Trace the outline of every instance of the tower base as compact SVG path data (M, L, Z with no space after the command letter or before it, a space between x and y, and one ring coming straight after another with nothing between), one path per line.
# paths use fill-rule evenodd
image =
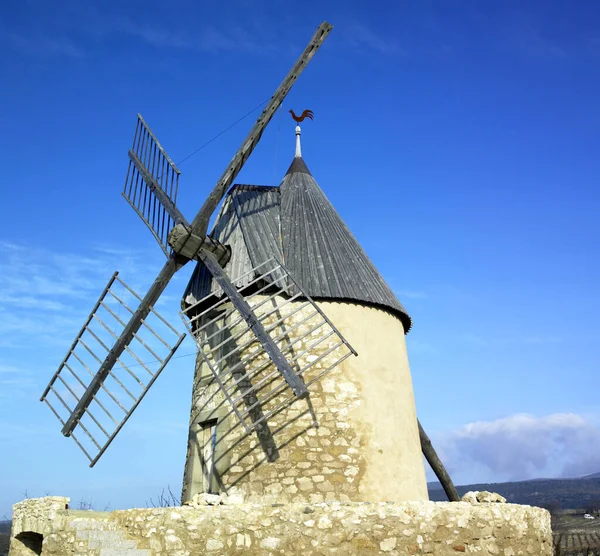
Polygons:
M338 503L268 505L248 504L118 510L111 512L77 511L65 509L70 499L59 496L25 500L14 505L10 556L41 554L48 556L115 554L131 556L167 555L171 556L237 554L367 555L371 554L456 556L461 553L550 556L552 552L550 516L546 510L524 505L487 503L473 504L465 502L447 503L422 501L395 503Z

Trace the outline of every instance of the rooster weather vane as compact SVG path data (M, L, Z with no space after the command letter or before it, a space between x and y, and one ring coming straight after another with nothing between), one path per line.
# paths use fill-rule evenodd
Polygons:
M293 119L298 123L302 122L306 118L313 120L313 118L314 114L312 110L304 110L300 116L296 115L293 110L289 110L290 113Z

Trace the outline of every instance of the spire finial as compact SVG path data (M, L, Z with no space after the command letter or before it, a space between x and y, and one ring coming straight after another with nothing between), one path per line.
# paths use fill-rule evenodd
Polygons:
M296 143L295 158L300 158L302 157L301 152L301 142L300 138L301 134L301 129L299 125L297 125L295 129L296 139Z
M312 110L304 110L300 116L296 115L293 110L289 110L293 118L298 124L306 118L313 120L313 114ZM299 125L296 125L295 131L296 135L296 147L295 158L301 158L301 145L300 141L301 129Z

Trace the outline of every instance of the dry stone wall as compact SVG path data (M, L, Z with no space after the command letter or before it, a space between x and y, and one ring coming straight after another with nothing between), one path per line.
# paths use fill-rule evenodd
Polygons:
M126 510L108 513L64 510L67 498L28 499L13 507L13 539L10 556L31 555L17 538L28 532L43 535L42 551L37 553L46 556L192 556L233 554L256 555L372 555L376 554L456 556L460 554L515 556L548 556L552 554L552 545L549 512L539 508L509 504L485 504L425 502L381 503L339 503L272 505L249 504Z

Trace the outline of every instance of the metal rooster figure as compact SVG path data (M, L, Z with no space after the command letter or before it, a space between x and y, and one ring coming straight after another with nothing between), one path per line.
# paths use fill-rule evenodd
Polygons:
M299 123L303 121L306 118L313 120L313 118L314 114L312 110L304 110L300 116L296 115L293 110L289 110L294 120Z

